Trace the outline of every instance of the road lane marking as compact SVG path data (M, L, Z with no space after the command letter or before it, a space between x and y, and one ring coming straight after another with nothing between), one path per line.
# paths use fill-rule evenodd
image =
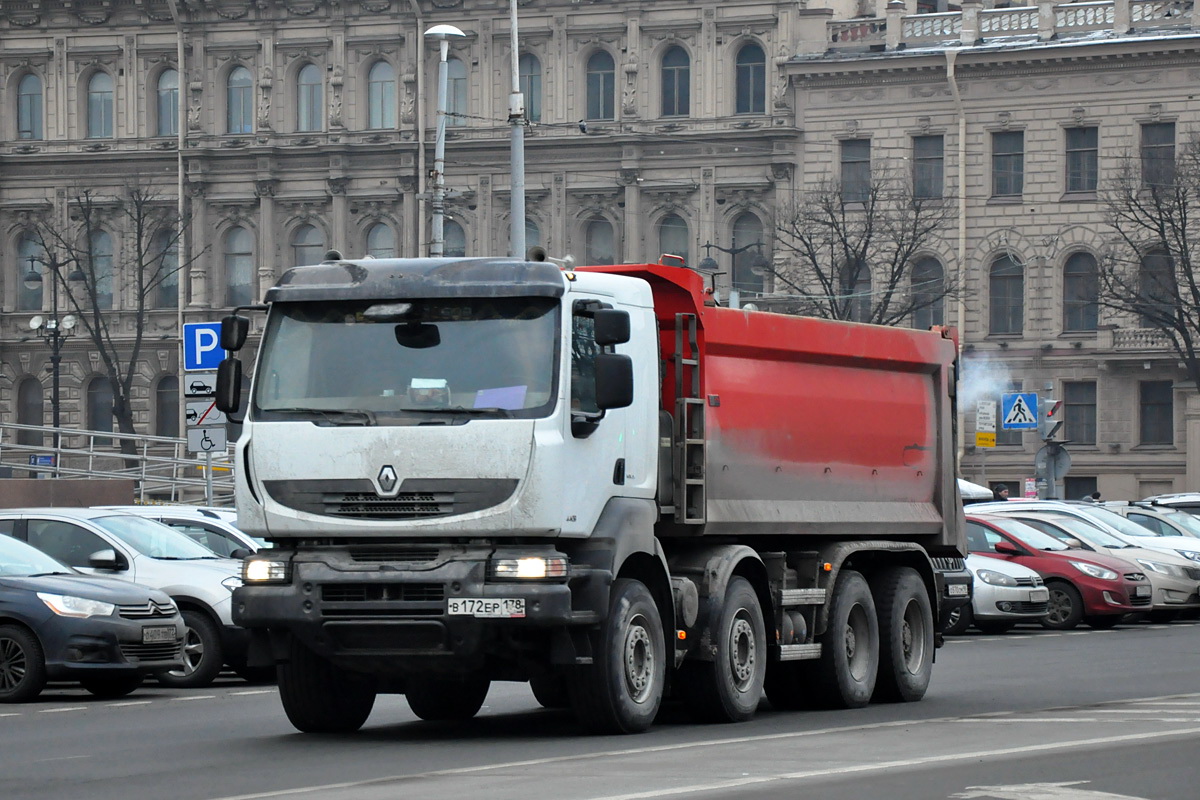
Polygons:
M21 714L19 713L0 713L0 717L6 717L21 716Z
M131 701L112 703L106 704L106 707L114 708L135 706L152 704L153 701L145 700L140 701Z
M36 759L33 763L42 763L65 760L71 760L91 758L91 755L73 755L69 756L61 756L42 759Z
M273 689L267 689L263 690L253 690L233 692L230 693L231 696L246 696L253 695L272 694L277 691Z
M197 696L188 696L175 698L176 701L180 702L195 701L200 700L215 699L217 695L199 695Z
M46 709L42 709L37 713L58 713L72 711L83 710L87 707L60 707L62 708Z

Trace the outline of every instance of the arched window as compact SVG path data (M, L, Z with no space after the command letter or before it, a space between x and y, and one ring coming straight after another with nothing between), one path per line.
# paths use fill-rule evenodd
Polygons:
M368 129L390 129L396 127L396 85L394 68L388 61L379 60L370 68L368 75Z
M468 112L468 94L467 69L465 64L461 59L451 58L447 62L447 73L448 77L447 90L447 114L452 115L447 118L447 124L453 126L463 126L467 124L467 120L465 116Z
M44 411L44 391L41 382L30 376L19 383L17 391L17 423L23 425L41 426L45 425ZM17 437L17 444L40 446L44 444L43 435L32 431L19 431Z
M224 241L224 264L226 283L226 306L246 305L252 303L254 294L253 281L253 238L248 230L240 226L235 226L226 233Z
M613 226L608 220L601 218L594 218L587 223L585 229L585 263L589 265L603 265L614 264L616 260L615 238Z
M1076 252L1068 258L1064 267L1063 292L1063 331L1095 331L1098 327L1098 301L1099 289L1098 268L1096 260L1091 254L1084 252Z
M166 375L159 380L155 390L155 435L174 438L179 437L179 380L177 376L171 375Z
M519 85L524 98L527 119L536 122L542 119L542 70L540 61L536 55L526 53L521 55L518 61Z
M764 289L764 274L759 274L763 269L762 261L766 258L762 247L749 247L755 244L764 244L764 227L758 216L751 212L744 212L735 220L732 230L732 248L736 250L744 247L748 248L734 256L733 261L732 287L742 292L762 293Z
M683 258L685 264L689 262L690 248L690 238L687 224L679 215L672 213L664 217L659 224L659 253L679 256Z
M156 136L172 136L178 134L179 112L179 73L174 69L167 69L159 74L156 95L157 117Z
M105 230L92 231L90 239L91 276L94 281L95 301L98 308L109 309L113 308L114 296L114 254L112 237Z
M1020 334L1023 330L1024 278L1023 265L1008 255L1003 255L992 263L989 274L990 334Z
M918 260L913 268L911 277L912 315L913 328L925 330L935 325L943 325L945 321L945 293L944 270L938 259L930 257Z
M688 116L690 112L690 57L682 47L673 46L664 53L661 66L662 116Z
M445 219L443 225L443 254L447 257L465 257L467 242L464 228L457 221Z
M323 107L322 90L324 86L320 69L314 64L310 63L301 68L297 76L297 130L303 132L318 131L322 129Z
M43 289L54 276L47 272L43 259L43 251L37 238L32 232L26 231L21 234L17 244L17 258L15 266L16 283L18 287L17 310L22 311L41 310L43 306ZM34 288L30 289L24 285L25 278L31 270L41 275L43 280Z
M872 278L869 266L861 261L847 263L842 269L840 279L840 291L843 299L838 305L844 312L840 318L858 322L870 322L872 313Z
M765 113L765 97L766 63L765 54L761 46L756 43L746 43L738 52L736 59L736 92L735 113L742 114Z
M105 72L99 71L92 75L89 80L87 94L87 138L109 138L113 137L114 109L114 84L112 76Z
M92 431L109 432L114 431L113 394L111 383L107 377L96 377L87 383L86 396L86 417L87 429ZM97 438L93 441L99 446L111 445L111 440L106 438Z
M230 134L244 134L253 132L253 83L250 71L242 66L237 66L229 73L226 92L227 112L226 132Z
M525 235L526 249L542 246L542 240L540 228L537 222L527 217L525 224ZM524 254L514 254L514 256L520 257L524 257Z
M1137 301L1141 317L1141 326L1147 328L1155 327L1160 328L1173 323L1179 298L1173 258L1161 249L1156 249L1145 254L1141 259L1138 277L1138 294Z
M43 99L42 82L39 76L29 72L18 82L17 101L17 134L19 139L30 140L39 140L43 138Z
M589 57L586 67L586 119L597 120L615 120L615 64L613 58L608 52L601 50L594 53Z
M310 265L320 263L323 259L326 248L324 235L315 225L305 224L295 230L292 237L293 261L294 265Z
M397 256L396 250L395 233L391 226L385 223L380 222L371 226L366 236L367 254L375 258L393 258Z
M152 265L153 272L148 277L158 282L154 292L154 306L160 308L172 308L177 306L179 285L179 260L178 241L174 230L165 229L156 233L153 239L151 252L155 260Z

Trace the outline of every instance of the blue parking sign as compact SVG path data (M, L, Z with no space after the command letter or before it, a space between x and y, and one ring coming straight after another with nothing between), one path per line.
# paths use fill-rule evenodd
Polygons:
M221 322L207 322L203 323L185 323L184 328L184 371L215 370L226 356L226 352L219 347Z
M1038 429L1038 398L1037 393L1006 393L1002 395L1001 409L1002 429L1009 430Z

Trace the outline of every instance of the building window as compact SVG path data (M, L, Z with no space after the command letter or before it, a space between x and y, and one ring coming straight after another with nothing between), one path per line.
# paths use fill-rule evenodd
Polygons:
M534 54L526 53L520 56L518 63L519 86L524 98L527 119L534 122L540 121L542 117L542 72L540 60Z
M674 46L666 51L662 59L661 72L662 116L688 116L690 112L690 59L687 53L682 47Z
M1097 384L1093 381L1063 382L1064 426L1063 438L1074 444L1093 445L1097 443Z
M231 71L227 80L227 117L226 132L230 134L244 134L253 132L253 84L250 71L241 65Z
M92 231L90 238L90 257L92 269L91 277L94 282L96 308L111 309L114 304L114 254L112 238L106 231Z
M17 98L17 134L19 139L30 140L39 140L43 138L43 100L42 83L39 76L30 73L22 77L18 85Z
M760 114L765 112L765 69L766 63L765 54L761 46L756 43L748 43L741 47L736 57L735 114Z
M179 112L179 73L174 69L166 69L160 73L157 84L156 101L157 119L156 136L172 136L178 134Z
M465 63L461 60L456 58L450 58L447 62L448 82L447 87L447 111L448 115L447 124L453 126L463 126L467 124L466 114L468 113L468 93L467 70Z
M597 51L591 55L587 62L586 71L586 97L587 103L586 118L596 120L615 120L615 65L612 57L607 51Z
M1174 441L1173 390L1171 381L1141 381L1139 385L1140 445L1172 445Z
M918 260L912 270L912 313L913 328L926 330L935 325L943 325L945 321L945 300L944 269L937 259L930 257Z
M662 219L659 224L659 253L680 256L686 265L689 261L690 239L687 223L677 214L669 214Z
M1160 250L1154 250L1142 256L1138 276L1138 293L1137 304L1140 311L1142 327L1163 329L1173 326L1175 322L1178 290L1173 260L1170 255Z
M293 260L294 266L319 264L323 259L326 248L324 235L315 225L305 224L294 230L292 238Z
M114 85L112 76L105 72L99 71L92 75L89 80L87 94L87 138L109 138L113 137Z
M733 255L732 287L740 292L762 294L765 286L765 275L755 273L756 268L761 274L762 268L760 262L763 257L764 231L763 225L758 216L750 212L745 212L735 219L732 229L731 249L737 250L746 247L743 251Z
M1067 259L1064 269L1063 292L1063 330L1069 332L1095 331L1098 327L1098 311L1099 279L1096 259L1090 253L1078 252L1073 254Z
M43 259L43 250L35 234L29 231L24 231L17 242L16 284L18 288L17 301L17 311L41 310L43 306L43 291L48 281L56 278L47 271ZM35 288L30 289L24 285L25 277L32 270L44 278Z
M1023 446L1023 429L1004 429L998 418L997 425L997 446ZM1018 381L1011 381L1003 391L1005 393L1022 392L1022 383ZM998 411L1003 408L1001 396L996 396L994 400Z
M297 76L297 131L304 132L313 132L322 130L323 110L323 78L320 69L314 64L310 63L301 68Z
M466 257L467 241L465 231L462 225L453 220L445 219L443 225L443 254L447 257Z
M154 305L159 308L175 308L178 304L179 292L179 257L178 242L174 230L166 229L158 232L154 237L151 251L155 259L153 277L158 281L154 296Z
M1066 129L1066 192L1096 192L1098 183L1098 127L1080 127Z
M226 305L231 307L252 304L254 295L253 280L253 238L248 230L240 226L235 226L226 233L224 241L224 266L226 281Z
M42 384L36 378L30 377L19 382L17 393L17 423L21 425L41 426L45 425L44 410L44 392ZM17 431L17 444L39 446L44 444L43 436L40 432L26 431Z
M1023 266L1010 256L1005 255L996 259L992 264L989 277L990 334L1020 334L1023 330L1024 280Z
M179 379L173 375L165 375L159 381L155 390L155 435L173 438L179 438Z
M1097 478L1094 476L1089 477L1083 476L1067 476L1063 478L1064 486L1064 499L1071 500L1080 500L1091 499L1093 493L1097 492Z
M368 129L390 129L396 127L396 85L394 68L389 62L380 60L376 62L368 72Z
M921 199L941 198L944 194L944 137L940 135L913 136L913 187L914 197Z
M1150 123L1141 125L1141 163L1143 184L1148 187L1164 187L1173 185L1175 181L1175 123Z
M597 218L589 221L585 228L585 263L591 265L606 265L615 263L616 258L615 249L615 238L613 226L607 219Z
M848 203L857 203L866 202L870 194L871 178L871 143L869 139L852 139L841 142L841 159L840 168L842 199Z
M844 265L840 277L840 291L842 295L842 302L838 304L844 312L839 318L864 323L870 321L872 309L872 279L869 267L860 260Z
M1019 132L998 132L992 134L992 150L993 196L1020 196L1023 192L1023 180L1024 162L1023 151L1024 133Z
M113 410L113 393L111 383L107 377L97 377L88 382L86 392L86 418L88 431L110 432L114 431L113 423L114 417ZM109 438L95 438L94 443L99 446L106 446L112 443Z
M389 224L380 222L372 225L367 234L366 241L367 254L374 258L393 258L397 256L396 249L395 232Z

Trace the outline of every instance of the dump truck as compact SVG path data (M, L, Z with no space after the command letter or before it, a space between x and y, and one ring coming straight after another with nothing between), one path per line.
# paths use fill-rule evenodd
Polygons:
M955 471L955 334L849 323L719 306L700 273L671 263L568 268L545 262L492 258L346 260L333 251L323 263L289 269L265 295L266 315L235 456L238 527L275 545L248 558L234 600L235 620L251 632L251 664L276 664L283 707L293 726L305 732L349 732L363 726L379 693L403 693L418 718L463 721L479 712L492 681L527 681L543 707L570 707L584 726L599 733L633 733L651 726L664 700L679 700L699 720L734 722L751 719L765 694L774 708L861 707L872 701L918 701L930 683L944 585L934 560L962 557L964 524ZM233 413L243 400L241 359L251 320L240 310L223 321L217 406Z

